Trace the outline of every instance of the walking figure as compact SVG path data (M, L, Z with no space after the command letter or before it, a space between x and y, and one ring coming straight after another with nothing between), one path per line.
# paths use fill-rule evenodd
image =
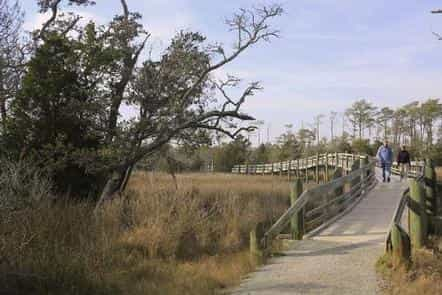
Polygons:
M397 158L397 162L399 166L400 170L400 176L401 182L405 176L406 179L407 178L408 178L409 169L411 165L410 156L409 152L406 150L406 146L404 145L401 146L401 151L398 153Z
M388 140L385 140L383 145L379 147L379 148L377 152L377 157L380 163L382 168L383 182L387 182L386 181L390 182L391 172L391 168L393 160L393 152L390 146L389 145Z

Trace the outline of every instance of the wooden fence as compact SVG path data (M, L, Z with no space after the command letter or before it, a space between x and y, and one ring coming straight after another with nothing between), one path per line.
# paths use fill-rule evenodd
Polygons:
M365 156L343 153L329 153L327 154L319 154L305 158L300 159L264 164L251 164L235 165L232 170L232 173L241 174L273 175L290 174L288 175L298 176L311 168L332 166L336 167L338 166L344 169L344 171L350 171L354 160Z
M305 158L294 160L263 164L251 164L235 165L232 169L232 173L237 174L264 175L288 175L289 179L291 176L308 181L314 179L319 183L320 177L323 177L324 182L329 181L330 170L338 167L342 168L345 175L352 170L353 163L357 160L365 158L367 156L344 153L325 153L323 154L319 154ZM414 177L420 173L423 166L423 161L412 161L409 171L409 175ZM393 162L392 169L392 173L400 174L400 170L399 165L395 162Z
M436 194L436 175L434 167L431 160L427 160L424 162L419 162L420 168L415 170L415 175L411 175L414 179L410 180L409 186L402 194L402 196L394 212L389 232L386 239L386 252L392 254L394 264L398 264L409 261L411 256L412 248L417 249L421 248L426 244L429 234L440 233L441 225L440 209L442 205ZM408 217L405 222L403 216L407 211Z

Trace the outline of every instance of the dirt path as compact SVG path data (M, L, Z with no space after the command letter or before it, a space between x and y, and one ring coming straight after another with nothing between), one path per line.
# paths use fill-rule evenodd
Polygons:
M293 294L375 294L379 293L375 267L375 262L383 252L385 236L394 210L406 185L395 178L388 184L380 183L349 213L313 238L295 243L291 249L285 252L285 256L273 259L267 264L254 273L239 286L239 287L231 293L236 295Z

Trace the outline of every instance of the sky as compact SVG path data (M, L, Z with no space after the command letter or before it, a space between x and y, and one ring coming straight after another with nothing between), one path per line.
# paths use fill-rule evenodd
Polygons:
M257 44L222 71L242 78L245 82L260 81L264 89L246 102L244 109L256 118L265 121L261 138L267 138L267 128L272 139L284 131L287 124L292 124L295 129L312 124L314 116L320 114L329 115L331 111L344 112L354 101L363 98L378 106L398 107L415 100L424 100L430 98L442 98L442 41L438 41L432 32L442 32L442 15L434 15L429 11L442 7L442 1L430 0L370 0L281 0L285 12L281 17L272 21L272 25L281 31L281 37L269 43ZM222 42L229 49L236 37L227 31L225 20L240 8L246 8L272 2L252 0L228 0L218 1L196 0L127 0L130 10L142 13L144 26L152 35L149 45L155 52L160 53L175 33L182 29L202 32L210 42ZM121 11L119 0L96 0L97 5L88 8L66 7L65 10L76 11L87 19L91 19L104 24ZM39 27L46 16L38 15L37 0L20 0L26 13L25 27L28 31ZM329 136L327 116L321 128L321 136ZM340 127L335 131L340 132Z

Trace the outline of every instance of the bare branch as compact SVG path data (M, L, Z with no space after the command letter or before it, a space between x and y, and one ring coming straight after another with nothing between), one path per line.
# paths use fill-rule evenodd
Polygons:
M438 40L442 40L442 35L439 34L435 32L432 32L432 34L436 36L438 39Z
M81 18L80 16L76 16L72 22L67 26L65 30L63 30L62 34L63 36L68 34L77 24L80 20Z
M123 9L123 14L126 20L129 18L129 11L128 6L126 0L121 0L121 4Z
M238 31L238 44L241 44L229 56L225 57L220 61L208 67L200 76L193 85L182 95L181 99L185 99L194 92L194 91L206 78L209 74L234 60L244 51L249 47L261 40L269 41L273 37L279 37L279 30L269 30L268 21L273 18L282 14L283 10L281 6L275 5L269 8L265 7L253 11L249 11L254 17L246 17L247 13L247 10L242 9L240 15L235 15L233 19L227 22L230 26L230 31ZM248 36L246 41L242 41L242 33L244 33ZM254 16L259 16L257 21ZM253 19L250 23L249 19Z
M233 132L221 127L203 124L196 124L192 127L198 128L215 131L222 133L228 136L233 139L239 134L242 132L251 132L257 129L256 128L255 126L242 127L237 129Z
M58 12L58 7L62 0L55 0L52 4L48 4L50 9L51 9L52 14L50 18L42 25L42 27L39 32L35 38L35 39L39 39L40 38L44 40L45 40L45 35L47 32L47 31L51 24L53 24L56 19Z

